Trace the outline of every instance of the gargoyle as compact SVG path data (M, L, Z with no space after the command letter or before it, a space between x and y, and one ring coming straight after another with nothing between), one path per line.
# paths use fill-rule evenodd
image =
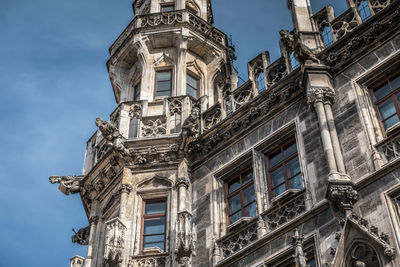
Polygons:
M59 190L66 195L78 193L82 190L80 182L83 180L84 176L58 176L52 175L54 176L50 176L49 180L51 184L59 183Z
M200 108L196 106L191 109L191 114L187 117L182 126L181 135L182 141L180 149L185 151L186 152L188 148L189 143L198 138L200 133Z
M72 242L81 245L88 245L90 232L90 228L89 226L78 230L78 232L75 231L75 229L72 229L72 231L76 234L72 236Z
M303 66L306 62L307 60L311 60L313 62L320 63L320 60L316 57L316 53L314 51L304 44L302 42L299 37L298 33L292 34L287 30L281 30L280 33L283 42L288 49L294 51L294 56L297 61Z
M129 153L128 149L124 146L123 142L125 138L121 135L118 129L110 123L100 118L97 118L95 122L103 136L107 141L107 145L113 149L121 153L122 156L125 156L129 154Z

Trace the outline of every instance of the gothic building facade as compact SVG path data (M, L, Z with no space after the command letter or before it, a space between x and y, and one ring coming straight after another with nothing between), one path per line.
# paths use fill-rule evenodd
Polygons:
M96 119L98 130L88 139L83 172L80 176L51 176L50 182L57 183L64 194L80 194L88 219L89 226L80 230L73 236L73 242L88 246L86 258L76 256L71 259L71 267L124 266L136 267L159 266L298 266L369 267L400 266L400 0L347 0L348 10L336 17L331 5L313 14L309 0L288 0L287 5L293 21L293 29L280 31L281 57L272 63L266 50L248 63L248 81L239 86L236 72L232 66L233 48L229 45L227 36L213 26L213 14L210 0L136 0L133 4L135 17L111 47L107 65L117 106L108 120Z

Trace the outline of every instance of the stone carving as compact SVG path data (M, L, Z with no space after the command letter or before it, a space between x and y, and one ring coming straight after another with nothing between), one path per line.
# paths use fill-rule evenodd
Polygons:
M200 109L198 106L194 106L191 111L191 114L186 119L183 123L181 131L181 135L182 141L180 149L186 151L187 153L189 143L193 142L194 140L198 139L198 138L200 134Z
M170 162L178 159L182 155L179 153L180 147L178 144L172 144L165 150L164 148L160 149L156 147L151 147L145 151L132 150L129 154L129 164L134 165L146 165L157 164L166 162Z
M289 51L294 51L294 56L295 58L302 66L308 61L319 63L320 63L320 60L316 57L316 53L303 43L300 38L297 32L293 34L286 30L281 30L280 33L283 42Z
M194 243L192 231L192 216L189 212L186 211L178 213L178 219L176 223L175 252L179 266L180 267L187 267L190 260L191 256L194 251Z
M324 12L319 13L313 16L315 22L320 33L322 33L325 28L326 27L330 25L327 12L325 8L324 11Z
M254 104L255 110L248 106L248 112L244 111L242 116L231 122L230 125L206 138L190 143L191 148L189 149L191 154L195 154L208 153L218 147L222 143L226 142L236 135L240 134L244 130L251 126L254 122L266 117L288 101L297 97L303 92L303 90L299 83L298 79L295 79L276 92L272 91L268 94L259 100L260 102L255 101Z
M379 144L378 149L378 151L382 152L385 156L387 160L387 161L391 161L399 157L400 155L400 135L398 134L396 134L396 135L388 137L387 138L383 143Z
M224 43L225 35L221 32L206 22L202 19L193 14L189 13L189 24L193 25L195 28L214 39L216 41L222 44Z
M235 234L222 239L222 240L218 241L220 249L222 250L222 254L224 258L226 258L234 254L245 247L251 243L252 243L258 239L257 223L255 223Z
M52 175L54 176L50 176L49 180L51 184L59 183L59 190L66 195L73 194L81 192L81 182L84 178L86 176L58 176Z
M338 210L351 209L356 201L358 200L358 194L356 190L354 190L352 185L330 185L328 189L328 198L331 202L334 209L338 211Z
M116 218L106 223L106 237L104 255L104 265L108 267L120 266L120 264L122 261L122 252L124 248L125 236L126 227L119 218Z
M267 223L270 230L273 230L277 228L287 222L293 219L302 213L306 211L305 203L305 199L304 195L300 195L300 196L283 206L276 210L270 211L272 212L267 213L264 219Z
M311 88L307 91L308 104L313 104L317 102L330 103L328 104L333 105L336 95L335 91L331 88L326 87L314 88L315 87Z
M236 110L240 108L242 106L250 101L253 97L253 91L252 86L250 82L248 82L233 92L233 101L235 109Z
M182 99L180 98L168 98L168 106L170 114L170 116L172 116L176 114L180 115L182 112Z
M176 11L178 12L171 12L159 14L150 14L145 16L141 18L141 27L150 27L162 25L169 25L177 23L181 23L183 20L183 15L181 11Z
M130 107L129 112L129 116L132 118L136 117L136 118L140 119L142 110L142 106L139 104L134 104Z
M122 184L120 190L121 193L125 193L130 194L130 192L131 192L133 188L132 185L128 184Z
M400 21L400 10L399 3L395 4L395 2L390 14L383 17L378 21L375 22L371 27L365 28L363 32L359 33L357 36L353 37L350 41L338 48L334 51L324 54L321 57L325 63L330 65L334 71L340 70L343 64L348 62L349 59L356 55L362 53L364 47L368 46L375 42L379 41L386 33L396 27Z
M100 118L96 118L96 124L98 127L103 136L108 142L107 141L107 146L108 146L114 150L119 152L122 155L126 155L128 152L123 143L124 139L125 139L120 133L118 129L110 123L107 122Z
M99 144L96 148L96 162L97 162L104 157L104 156L110 149L109 144L108 146L107 142L103 142L105 143Z
M164 135L166 134L166 119L164 118L156 118L158 119L151 120L149 119L143 120L142 132L142 136L144 137L148 137Z
M352 31L353 31L354 28L358 26L358 23L354 9L350 9L342 15L331 22L331 26L333 31L333 33L336 37L338 39L342 38L343 36Z
M283 58L280 58L274 63L268 67L266 71L267 73L267 87L270 87L274 85L284 78L288 73L286 64Z
M156 257L152 256L154 257L150 257L134 259L138 267L164 267L168 265L166 263L167 261L166 257Z
M221 107L218 105L214 108L212 109L207 111L204 115L203 120L204 126L204 130L208 130L221 121L222 117Z
M89 242L90 228L89 226L78 230L78 232L74 231L76 230L74 229L71 230L75 233L72 237L72 242L81 245L88 245Z
M295 266L298 267L309 267L309 265L307 265L307 262L304 251L303 250L303 244L302 244L304 239L303 236L300 235L298 229L296 228L293 236L292 237L292 243L295 248L295 253L294 257L295 261Z
M391 4L395 0L369 0L368 3L369 1L372 10L376 13L382 10Z

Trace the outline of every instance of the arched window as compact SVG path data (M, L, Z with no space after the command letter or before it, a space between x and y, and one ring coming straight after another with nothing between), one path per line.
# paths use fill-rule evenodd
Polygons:
M352 246L348 252L346 259L346 267L360 267L358 266L367 267L380 267L381 265L378 257L376 252L372 247L365 243L361 242L357 242L352 245Z
M357 8L360 16L363 22L367 20L367 19L371 17L371 12L369 8L368 3L368 2L364 0L360 2Z
M333 39L331 30L329 26L326 26L323 30L321 34L325 48L329 47L333 42Z

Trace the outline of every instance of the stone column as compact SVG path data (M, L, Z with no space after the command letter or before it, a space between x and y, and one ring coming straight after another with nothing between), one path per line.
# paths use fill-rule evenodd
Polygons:
M124 183L123 183L120 190L121 194L120 207L119 216L123 221L126 217L127 203L129 195L132 190L132 186L130 184Z
M73 257L70 260L71 265L69 266L74 267L82 267L85 259L82 257L77 255ZM86 267L86 262L85 265Z
M89 218L90 228L89 241L87 251L87 256L85 262L85 267L89 267L94 266L93 261L92 263L93 257L93 247L95 242L95 238L97 225L99 218L98 216L93 216Z
M178 52L178 58L176 72L177 72L175 78L176 76L176 95L186 95L186 63L187 45L188 37L184 35L182 35L180 39L179 47Z

